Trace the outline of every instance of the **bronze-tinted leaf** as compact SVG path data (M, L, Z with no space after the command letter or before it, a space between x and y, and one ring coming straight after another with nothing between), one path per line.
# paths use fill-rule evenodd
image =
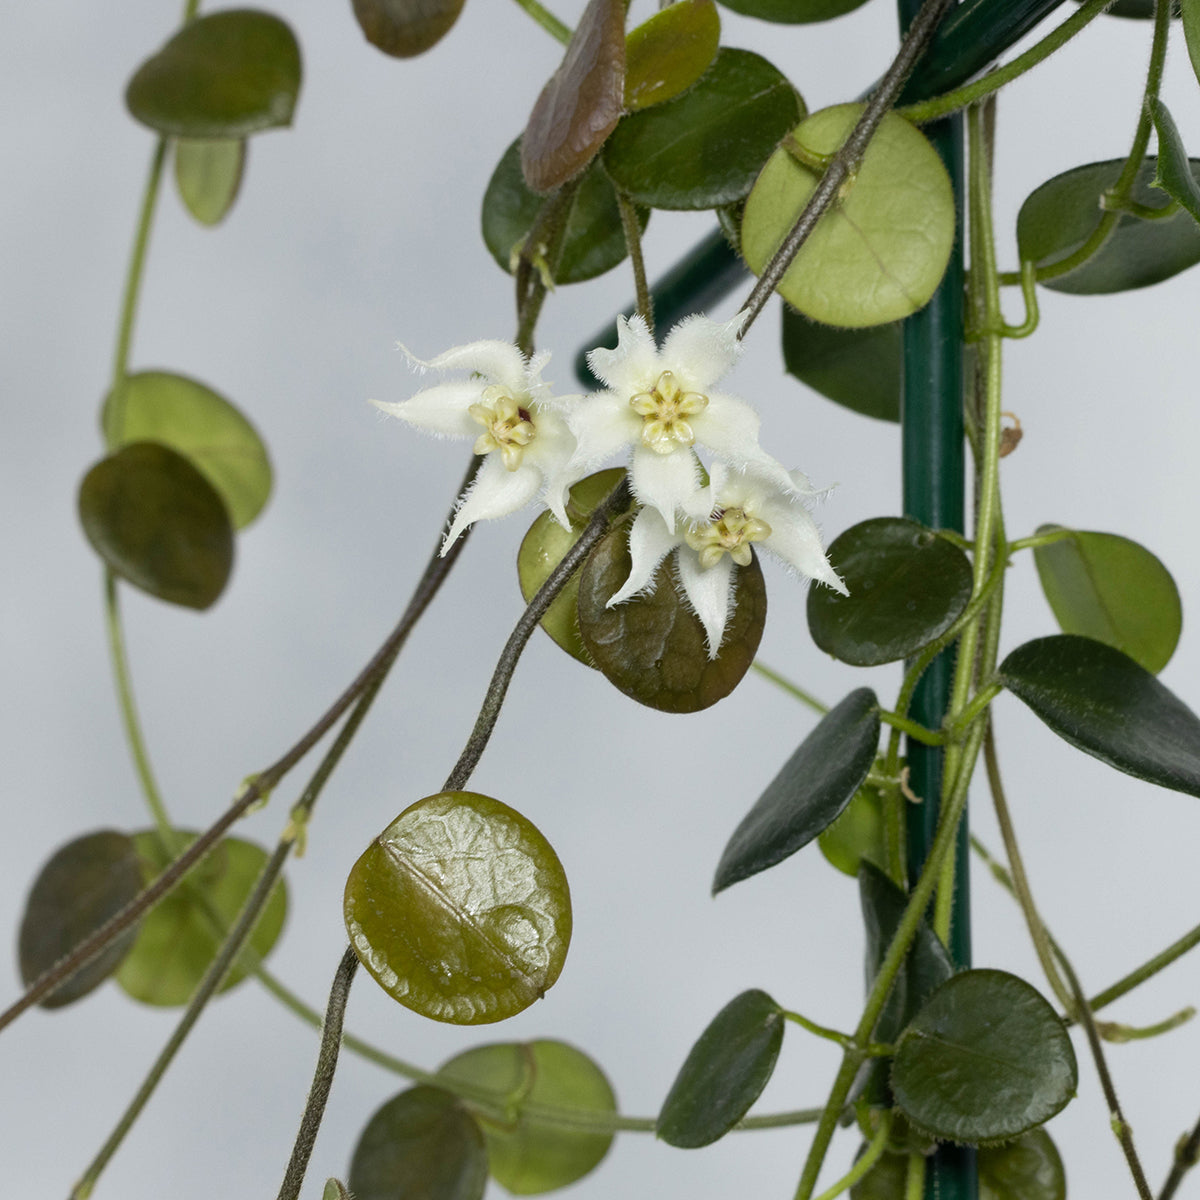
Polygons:
M355 17L367 40L386 54L396 57L414 57L431 48L446 34L456 21L466 0L352 0Z
M713 0L679 0L662 9L631 31L626 40L627 65L625 83L625 103L631 111L665 102L688 88L702 75L717 53L720 36L720 20Z
M625 45L623 0L591 0L579 21L562 63L537 99L524 133L521 150L521 165L527 183L534 192L547 193L576 176L591 162L622 115L624 99Z

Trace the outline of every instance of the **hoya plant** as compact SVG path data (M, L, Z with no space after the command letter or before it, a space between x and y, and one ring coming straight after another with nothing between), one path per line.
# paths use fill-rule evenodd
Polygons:
M110 362L88 378L98 406L59 405L80 430L58 497L74 511L82 582L60 591L90 617L116 693L87 736L60 740L20 799L51 812L61 763L93 780L77 826L11 868L16 970L1 1018L18 1187L76 1196L277 1186L279 1198L476 1200L486 1194L745 1193L811 1200L1060 1200L1078 1191L1170 1200L1200 1157L1199 1106L1187 1067L1199 928L1188 893L1200 760L1195 673L1175 669L1197 564L1160 554L1168 516L1193 507L1186 426L1190 375L1165 359L1155 302L1194 313L1200 246L1200 161L1187 155L1200 63L1200 1L886 0L590 0L551 11L536 0L357 0L310 38L303 14L189 4L175 27L145 30L122 72L126 132L150 166L121 183L135 233L125 269L110 272ZM288 323L307 211L328 193L336 253L320 268L321 321ZM1009 102L1035 67L1062 102L1007 129ZM1133 85L1087 67L1093 37L1118 38ZM1106 423L1087 369L1137 378ZM169 1094L201 1045L217 1090ZM404 218L367 238L356 219L371 195ZM51 1123L37 1094L96 1076L104 1099L56 1095ZM338 40L357 88L332 88L324 35ZM1071 348L1097 312L1115 313L1120 335ZM355 286L381 276L392 311L367 315ZM398 139L355 159L354 121ZM1086 158L1061 133L1071 112L1090 115ZM75 702L68 676L54 675L53 728ZM230 1113L240 1134L205 1135L208 1106ZM166 1142L171 1174L150 1180L151 1142ZM244 242L237 222L266 195L271 207ZM294 538L268 534L277 506L290 505ZM1025 179L1042 138L1055 169ZM423 119L437 128L424 154L410 152ZM108 783L110 743L130 760ZM105 1036L78 1034L103 1005ZM282 189L255 195L259 165Z

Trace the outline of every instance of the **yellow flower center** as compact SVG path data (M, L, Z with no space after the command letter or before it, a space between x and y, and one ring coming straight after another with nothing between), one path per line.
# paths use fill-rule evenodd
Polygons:
M695 392L684 392L671 371L663 371L652 390L632 396L629 402L634 411L643 417L641 440L644 445L658 454L669 454L680 448L691 447L695 441L695 434L688 419L701 412L709 403L708 396Z
M516 471L521 464L524 450L534 439L536 432L531 416L504 388L493 384L483 391L480 402L469 406L469 415L485 429L474 444L474 452L482 456L499 449L504 466L511 471Z
M726 552L737 565L744 567L750 564L752 556L751 544L768 538L772 531L768 523L747 514L743 508L731 507L717 513L714 520L684 534L687 544L698 553L701 566L707 569L716 565Z

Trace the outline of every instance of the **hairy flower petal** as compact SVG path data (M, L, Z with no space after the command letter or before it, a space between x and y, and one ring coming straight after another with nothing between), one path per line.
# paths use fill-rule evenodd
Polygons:
M723 324L718 324L698 314L683 319L671 330L664 342L661 355L664 362L676 364L681 383L685 388L704 391L721 378L732 368L741 352L741 345L737 337L744 320L741 315Z
M519 389L525 385L527 364L524 356L514 344L497 340L483 340L452 348L430 360L423 360L415 356L403 344L399 347L411 363L419 368L440 371L463 371L487 376L490 382L503 386L510 390ZM531 374L538 377L546 356L529 364Z
M712 567L702 567L696 554L685 546L681 546L677 556L678 573L686 598L705 630L709 658L717 656L733 601L734 564L727 554Z
M514 471L507 470L499 456L493 454L486 457L457 509L444 543L442 554L446 551L469 525L479 520L500 518L518 510L534 499L542 482L541 472L532 465L522 466Z
M631 558L631 572L625 583L607 602L607 607L612 607L643 591L652 581L660 563L678 543L677 537L669 530L656 510L644 506L638 512L629 530L629 547Z

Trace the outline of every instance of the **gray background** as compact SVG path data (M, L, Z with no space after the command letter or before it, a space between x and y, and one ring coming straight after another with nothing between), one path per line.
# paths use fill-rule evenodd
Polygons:
M404 398L416 386L393 344L430 356L458 342L512 335L510 281L492 263L477 234L481 190L562 52L511 3L472 0L454 33L423 59L392 62L365 45L346 4L295 0L285 12L303 43L306 79L295 129L254 140L242 199L219 232L196 227L166 190L155 232L132 363L200 376L244 407L268 440L278 476L272 505L242 539L230 592L204 617L126 594L129 641L147 736L169 804L181 823L202 826L222 810L242 777L275 758L357 670L399 614L453 494L467 452L388 423L365 400ZM754 985L822 1023L852 1026L862 992L857 889L811 850L712 901L710 876L727 836L814 718L757 677L712 711L684 719L642 710L539 636L530 646L474 786L522 809L555 844L571 878L577 926L567 969L547 1000L499 1029L463 1030L422 1021L361 978L351 1001L348 1027L426 1066L479 1041L558 1035L601 1061L629 1113L653 1113L696 1033L731 996ZM0 22L0 293L3 297L4 517L2 926L15 931L28 882L56 846L90 828L148 824L120 733L103 635L100 571L75 522L76 481L101 451L95 418L108 376L118 300L152 138L126 116L120 98L127 75L174 30L175 5L128 0L119 5L8 5ZM1193 358L1199 282L1194 272L1139 294L1110 298L1043 297L1042 329L1006 353L1006 406L1019 414L1028 436L1002 469L1009 530L1019 536L1045 521L1128 534L1151 546L1175 573L1188 610L1200 591ZM339 898L346 872L368 840L413 800L436 789L460 749L499 648L521 609L512 563L526 517L480 529L316 812L308 855L290 866L291 916L272 967L318 1006L345 941ZM1010 698L995 713L1014 814L1044 915L1095 992L1196 921L1196 800L1138 784L1067 748ZM251 983L214 1004L96 1194L181 1199L274 1194L316 1054L313 1033ZM110 984L74 1009L28 1015L0 1040L0 1168L12 1195L62 1196L109 1130L177 1016L140 1007ZM1128 152L1150 27L1104 18L1058 58L1005 92L999 115L997 223L1005 266L1020 198L1059 169ZM828 534L898 508L898 432L830 405L781 375L774 308L758 325L731 386L763 412L763 445L821 485L840 484L819 515ZM676 1152L643 1135L625 1135L576 1196L789 1196L808 1140L795 1129L735 1136L704 1152ZM723 13L726 42L768 53L816 108L855 95L883 70L895 41L894 17L881 0L830 26L778 30ZM1173 1142L1200 1110L1199 1028L1109 1050L1152 1181L1162 1179ZM807 639L802 589L768 566L771 611L761 656L832 703L864 681L893 696L899 671L856 672L825 659ZM1053 1123L1075 1196L1132 1195L1082 1043L1080 1099ZM345 1169L359 1128L402 1082L345 1055L305 1192ZM570 386L573 354L632 293L627 268L550 298L539 342L556 353L546 377ZM976 871L976 961L1040 977L1013 902ZM835 1051L792 1028L762 1111L822 1103L837 1062ZM1185 960L1108 1015L1140 1024L1157 1020L1200 996L1200 966ZM1011 570L1005 650L1054 628L1027 556ZM710 227L706 216L657 213L646 240L654 274ZM1178 37L1165 94L1187 142L1200 147L1200 95ZM1200 649L1189 626L1163 681L1195 705ZM240 832L272 845L303 772ZM976 788L974 825L998 844L984 789ZM827 1179L853 1155L855 1136L839 1136ZM10 953L0 994L18 990Z

